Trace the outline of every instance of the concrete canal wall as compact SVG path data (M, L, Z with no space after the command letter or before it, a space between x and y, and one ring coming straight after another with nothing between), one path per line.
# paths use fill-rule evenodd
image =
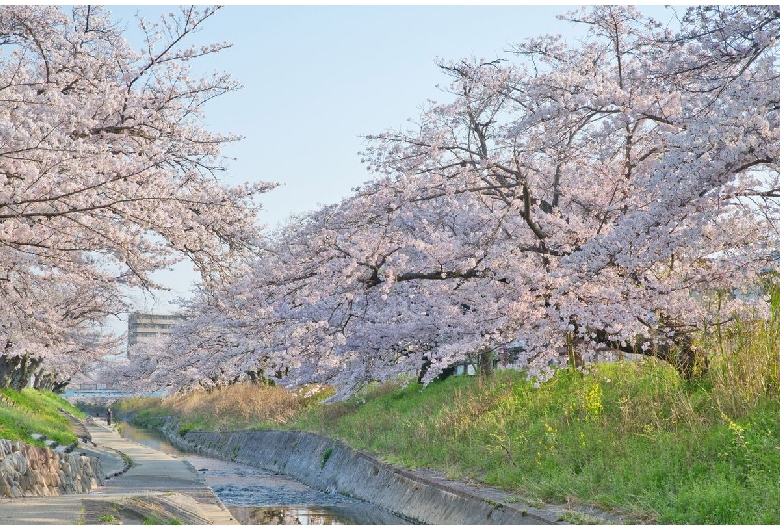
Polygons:
M366 501L415 522L432 524L558 524L560 513L509 502L508 495L492 488L474 487L430 475L415 473L383 463L370 454L354 450L342 443L317 434L303 432L287 431L191 432L180 435L175 422L168 422L164 430L173 444L184 450L226 460L230 460L290 476L309 486L322 491L333 492Z

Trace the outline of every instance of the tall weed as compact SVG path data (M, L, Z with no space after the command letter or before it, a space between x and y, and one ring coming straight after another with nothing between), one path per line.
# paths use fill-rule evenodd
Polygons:
M173 395L167 398L147 398L121 401L116 407L119 412L124 415L134 416L134 423L151 427L159 427L167 416L177 416L188 429L217 430L238 430L256 428L271 425L284 425L295 415L326 397L330 391L326 388L306 387L290 392L281 387L248 382L231 385L213 390L199 390Z
M702 345L713 352L708 377L712 386L712 396L718 406L719 411L731 416L744 415L764 398L777 399L780 395L780 290L776 287L769 287L770 317L766 320L757 319L749 320L736 318L734 323L724 331L705 337Z

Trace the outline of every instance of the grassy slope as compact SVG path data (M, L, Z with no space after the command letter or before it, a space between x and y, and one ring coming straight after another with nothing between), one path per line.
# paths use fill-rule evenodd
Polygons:
M518 373L504 372L491 381L461 378L434 384L422 391L416 384L403 389L380 389L362 398L366 403L348 403L312 411L297 419L295 427L324 432L405 466L439 468L454 477L472 478L501 487L530 502L580 502L597 505L640 520L664 523L733 524L780 524L780 408L776 400L765 400L740 418L730 418L713 406L711 390L687 387L668 366L652 363L602 365L585 375L564 371L537 389Z
M83 418L84 414L53 392L25 389L20 392L7 389L0 389L0 439L16 440L41 447L42 443L32 438L30 434L43 434L49 439L56 440L62 445L69 445L77 440L71 429L69 421L58 410L63 409L78 417Z
M664 523L733 524L780 524L780 405L777 399L765 396L748 403L742 398L728 401L739 393L723 391L710 379L694 384L683 382L668 365L652 362L603 364L585 374L565 370L537 388L519 372L506 371L489 380L460 377L427 386L376 386L350 401L317 406L312 399L296 400L280 397L282 390L240 384L224 393L197 393L165 401L149 400L125 405L124 410L143 410L147 419L180 412L186 428L294 428L321 432L405 466L439 468L453 477L476 479L499 486L528 503L582 503L595 505L623 514L634 520ZM280 407L289 409L282 416Z

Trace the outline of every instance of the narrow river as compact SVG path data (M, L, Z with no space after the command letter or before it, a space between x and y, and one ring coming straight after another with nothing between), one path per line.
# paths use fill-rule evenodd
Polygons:
M242 464L220 460L180 451L154 431L139 428L123 423L120 427L120 436L188 461L241 524L255 525L272 524L315 524L319 525L346 524L376 525L383 524L409 524L409 522L373 505L336 494L328 494L317 491L289 477Z

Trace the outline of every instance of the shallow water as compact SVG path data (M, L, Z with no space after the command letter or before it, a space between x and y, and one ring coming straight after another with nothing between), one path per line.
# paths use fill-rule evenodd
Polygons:
M120 433L123 437L188 461L241 524L372 524L410 524L404 520L370 504L339 495L319 492L289 477L234 462L230 462L180 451L153 431L122 424Z

